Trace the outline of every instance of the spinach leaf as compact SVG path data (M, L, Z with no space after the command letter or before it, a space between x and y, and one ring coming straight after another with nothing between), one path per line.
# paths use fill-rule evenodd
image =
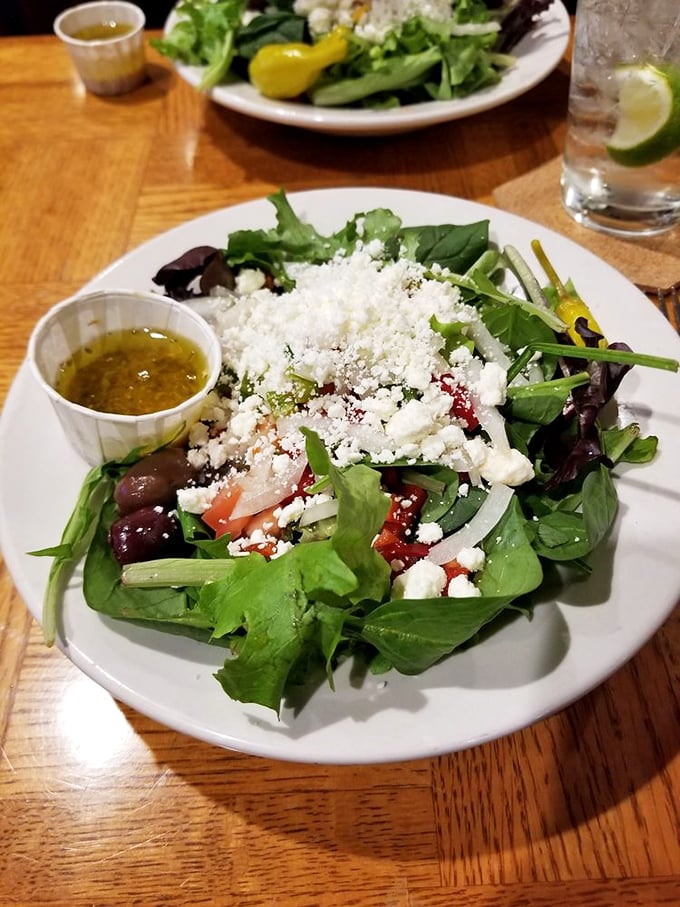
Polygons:
M402 232L401 238L409 257L427 267L437 263L455 273L464 273L488 249L489 237L489 221L485 220L465 225L442 225L419 227L406 227Z
M441 491L430 491L421 510L421 522L437 522L449 512L457 498L460 483L458 473L447 467L426 469L426 475L438 482L443 483Z
M567 496L549 510L538 517L536 527L535 550L540 556L553 561L570 561L580 559L591 553L606 536L615 518L618 506L618 500L609 469L602 464L586 475L580 493ZM579 513L574 507L580 503L581 509Z
M508 400L505 408L507 416L511 419L517 419L542 425L549 425L563 412L574 388L588 383L590 379L587 372L581 372L571 376L525 385L508 387Z
M538 317L531 314L525 309L515 305L494 305L490 304L485 306L482 311L482 318L489 330L506 346L515 351L519 350L533 343L554 341L554 331ZM546 370L550 374L554 373L554 359L548 360L548 366Z
M363 639L372 644L386 661L403 674L419 674L475 636L480 629L500 613L509 604L505 598L477 598L441 599L393 600L376 608L366 617L357 622L357 630ZM355 619L349 617L346 624L351 625Z
M598 469L586 475L583 484L583 515L591 546L591 552L606 537L612 525L618 509L618 500L610 470L601 464Z
M539 430L539 425L535 423L522 422L515 418L506 420L505 426L510 445L516 448L527 457L530 453L530 447Z
M457 497L452 506L448 511L437 520L445 536L460 528L471 519L480 507L486 496L486 491L480 487L471 487L468 491L467 495L463 497Z
M221 559L229 556L227 546L228 536L214 537L200 518L177 507L177 514L185 540L195 548L195 557L200 558Z
M640 464L650 462L656 454L658 447L658 439L655 435L644 438L639 438L640 428L635 422L621 429L611 429L601 430L600 434L603 451L606 457L614 463L621 462Z
M590 543L583 514L564 511L557 509L539 518L534 546L538 554L547 559L557 561L568 561L585 557L591 549Z
M273 11L264 15L260 15L240 27L236 40L236 51L238 55L248 60L252 59L260 48L268 44L302 43L305 38L306 28L306 21L305 17L284 11Z
M646 436L648 437L636 439L624 452L620 457L618 461L633 464L643 464L651 462L656 455L658 448L658 438L655 436Z
M513 496L508 508L490 536L483 544L486 556L485 564L476 584L484 597L504 597L508 602L538 588L543 578L542 567L531 542L526 520L516 496Z

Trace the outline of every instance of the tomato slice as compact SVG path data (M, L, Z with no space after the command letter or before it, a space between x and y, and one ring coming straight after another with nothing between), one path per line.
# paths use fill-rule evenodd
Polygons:
M237 519L232 519L231 515L241 493L241 488L237 483L232 482L225 485L217 494L210 507L202 516L203 521L214 531L217 538L229 532L232 539L238 538L242 533L252 518L250 515Z
M399 491L392 492L390 508L385 521L385 526L391 529L400 537L404 539L409 534L416 522L427 498L427 491L419 486L407 484L402 484Z
M309 466L307 464L300 478L294 491L282 499L276 506L281 507L285 506L298 497L304 498L309 497L309 490L316 482L317 478Z
M397 575L418 561L426 557L429 551L429 546L423 543L413 543L407 542L388 527L386 525L381 531L375 541L373 546L390 565L398 561L401 565L396 570L393 566L393 575Z
M453 375L445 374L438 379L438 383L441 389L451 397L451 404L450 415L461 421L470 432L479 426L479 422L475 413L472 399L469 390L458 382Z
M454 559L446 564L442 565L446 575L446 585L455 577L460 575L469 576L470 572L469 570L463 567Z
M273 507L267 508L262 511L247 518L247 523L242 534L247 537L252 537L258 530L264 536L268 538L278 539L282 533L273 512L281 506L278 504Z
M260 554L268 559L272 558L276 553L277 549L277 543L275 539L270 541L256 542L249 544L242 545L240 550L243 552L254 552Z

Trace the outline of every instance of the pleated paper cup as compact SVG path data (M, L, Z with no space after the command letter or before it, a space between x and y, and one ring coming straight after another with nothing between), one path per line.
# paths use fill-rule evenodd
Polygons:
M79 75L87 90L98 95L111 96L125 93L139 86L146 79L146 68L143 38L144 34L145 16L142 10L134 4L120 0L111 0L111 2L91 2L72 7L61 13L54 21L54 31L64 44ZM127 33L93 40L84 40L77 37L79 32L109 22L131 27Z
M77 453L90 465L123 460L131 451L149 452L168 443L179 443L185 438L192 424L198 419L207 396L218 380L221 368L221 348L216 334L207 322L187 305L156 294L121 290L104 290L67 299L52 308L37 324L29 341L28 362L36 379L50 399L66 436ZM201 351L207 363L207 379L196 393L175 407L143 415L124 415L99 412L68 400L55 389L61 366L78 350L106 333L135 329L154 328L186 339Z

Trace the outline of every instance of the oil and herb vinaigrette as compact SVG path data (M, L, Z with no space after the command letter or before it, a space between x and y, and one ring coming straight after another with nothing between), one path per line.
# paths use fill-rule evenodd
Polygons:
M131 33L134 27L131 23L121 23L110 20L83 27L72 33L71 37L77 40L86 41L93 41L110 40Z
M82 347L60 366L55 385L57 392L70 401L96 411L124 415L142 415L171 408L178 405L199 391L208 378L208 366L205 356L193 343L166 330L146 327L109 332Z

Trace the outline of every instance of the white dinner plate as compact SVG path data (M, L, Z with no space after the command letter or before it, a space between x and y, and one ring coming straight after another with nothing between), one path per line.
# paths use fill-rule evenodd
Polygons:
M266 708L229 701L212 674L223 662L224 650L100 615L86 607L77 575L66 593L58 645L79 668L125 703L165 725L223 747L281 759L325 763L371 763L426 757L462 749L512 732L553 713L595 687L633 656L670 614L680 589L680 471L677 466L680 432L679 375L638 367L626 376L618 396L629 416L660 438L659 454L651 465L617 468L620 510L613 535L594 558L592 575L561 590L556 601L547 591L530 621L521 616L501 624L479 644L448 658L419 676L354 676L348 665L337 673L335 692L321 684L299 710L287 704L279 719ZM619 273L587 251L555 233L508 213L446 196L392 189L352 188L304 192L290 195L294 208L326 233L339 227L356 212L388 206L408 224L464 223L490 218L492 238L501 245L510 242L531 259L530 240L539 237L562 277L572 276L610 340L625 340L638 351L680 358L680 339L655 307ZM49 562L25 553L58 542L87 468L69 447L49 403L24 365L13 382L0 423L3 459L0 477L0 541L10 570L31 612L39 621ZM88 285L88 289L119 286L148 291L158 268L194 245L223 245L233 229L274 226L275 216L270 202L258 200L208 214L164 233L120 259Z
M239 81L220 85L206 93L214 102L224 107L255 118L321 132L352 135L373 135L402 133L486 111L509 101L531 89L549 75L561 61L569 40L570 24L568 13L560 0L553 0L551 6L541 16L534 30L525 36L511 52L516 58L516 64L506 72L498 84L464 98L447 101L431 101L384 110L316 107L298 102L266 99L249 82ZM202 77L203 67L175 64L178 74L193 87L197 87ZM173 10L164 26L166 34L178 20Z

